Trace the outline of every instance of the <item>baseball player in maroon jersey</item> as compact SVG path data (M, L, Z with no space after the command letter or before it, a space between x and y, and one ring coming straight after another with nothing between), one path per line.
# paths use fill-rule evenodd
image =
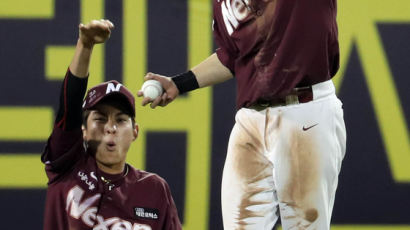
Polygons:
M135 106L133 94L117 81L109 81L95 86L88 91L84 101L83 100L87 85L89 63L94 44L103 43L109 38L113 24L107 20L94 20L88 24L79 26L80 33L74 57L70 65L64 80L60 97L60 105L54 127L42 157L49 181L48 186L44 219L44 229L51 230L155 230L180 230L181 226L169 187L165 180L155 174L139 170L125 163L127 152L131 143L138 137L138 127L135 121Z
M237 107L236 122L230 137L222 182L222 209L224 229L272 229L280 216L283 229L329 229L336 188L342 160L345 153L346 132L343 117L342 104L335 94L335 89L331 79L336 73L339 67L339 53L336 18L336 0L213 0L214 23L213 28L215 39L219 47L214 54L187 72L177 75L173 79L149 72L145 78L159 80L166 91L154 100L143 98L142 105L151 103L151 107L165 106L179 95L192 90L213 85L235 77L237 82ZM144 96L141 91L137 96Z

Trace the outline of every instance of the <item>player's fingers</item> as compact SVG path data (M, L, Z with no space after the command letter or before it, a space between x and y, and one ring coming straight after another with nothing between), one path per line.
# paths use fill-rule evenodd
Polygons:
M151 99L146 97L145 99L144 97L141 103L143 107L144 106L148 104L152 101Z
M97 29L101 29L105 27L106 27L104 23L99 20L92 20L91 22L86 25L88 25L90 29L96 30Z
M79 28L81 31L82 32L83 32L89 29L89 25L87 24L81 24L83 23L79 24Z
M166 106L174 100L168 99L164 101L164 105L162 106Z
M166 101L168 96L169 95L165 92L164 92L161 97L162 101Z
M139 97L143 96L143 91L139 90L137 93L138 98Z
M153 109L161 103L161 97L158 97L151 103L150 107L153 108Z
M166 95L163 95L167 93L165 93L161 96L161 100L159 105L162 107L165 107L168 103L166 99Z
M98 20L92 20L88 23L86 24L88 25L94 25L98 23Z
M167 105L166 101L167 95L167 93L165 92L160 96L159 97L160 99L159 106L163 107Z
M108 27L106 28L110 29L114 28L114 26L112 22L108 20L104 19L100 19L99 21L105 26L103 27Z
M149 72L145 75L144 79L145 81L154 79L154 74L150 72Z
M166 102L166 104L168 104L172 102L175 98L169 97L167 97Z
M151 103L150 106L152 109L156 109L155 108L157 105L158 104Z
M165 92L163 95L162 99L161 106L166 106L174 100L174 97L170 96L169 94Z
M111 29L115 27L113 23L109 20L105 20L105 23L109 25L110 29Z
M164 107L166 106L171 102L167 100L163 100L162 102L161 100L161 107Z
M166 77L161 75L149 72L149 74L148 72L144 78L146 80L155 80L159 81L162 85L162 87L165 81L166 81Z
M86 24L82 27L83 31L82 29L83 32L91 31L95 31L97 29L101 29L102 25L100 21L96 20L92 20L92 21Z
M109 24L108 24L102 19L100 20L93 20L91 24L90 22L91 29L92 28L96 31L103 32L101 33L106 33L110 31L110 27Z

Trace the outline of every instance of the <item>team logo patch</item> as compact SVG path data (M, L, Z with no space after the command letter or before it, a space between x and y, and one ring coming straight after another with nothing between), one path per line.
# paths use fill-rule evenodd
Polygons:
M157 220L159 217L159 211L157 209L153 209L140 207L135 207L134 209L136 217L140 218L147 219Z

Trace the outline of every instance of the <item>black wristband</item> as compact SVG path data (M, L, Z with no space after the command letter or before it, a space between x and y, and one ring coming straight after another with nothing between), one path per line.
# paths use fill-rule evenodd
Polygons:
M176 75L171 78L177 87L179 91L180 94L194 90L200 87L199 86L199 85L195 75L190 69L189 71L181 74Z

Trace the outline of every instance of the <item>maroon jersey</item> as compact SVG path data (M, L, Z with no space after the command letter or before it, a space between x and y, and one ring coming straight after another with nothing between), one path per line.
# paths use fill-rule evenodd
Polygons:
M285 96L294 88L310 85L328 80L335 75L339 67L339 50L337 34L336 13L336 0L214 0L214 23L213 28L216 41L219 47L216 52L220 61L237 77L237 108L247 107L259 100L267 100Z
M42 156L42 160L46 166L46 171L49 181L48 186L44 219L44 230L84 230L88 229L103 230L113 230L117 229L132 230L168 229L172 230L182 229L178 218L176 208L167 183L158 175L135 169L127 164L123 173L116 175L107 174L98 169L94 156L89 155L84 146L81 129L81 106L87 83L87 80L76 78L69 71L64 81L61 97L60 107L53 132L49 139L45 150Z

